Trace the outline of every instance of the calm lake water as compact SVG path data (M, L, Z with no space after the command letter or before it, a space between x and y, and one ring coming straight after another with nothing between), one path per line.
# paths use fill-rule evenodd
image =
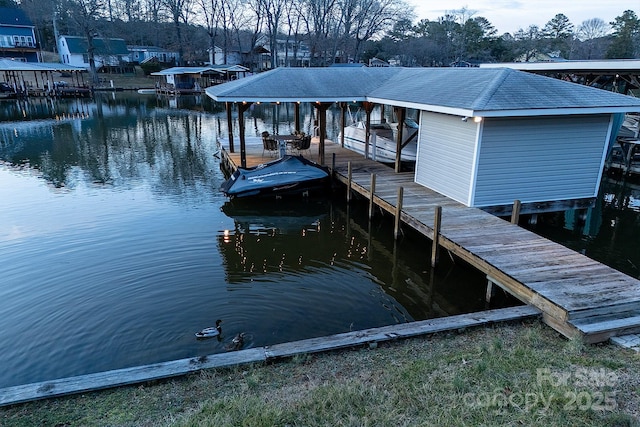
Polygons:
M0 105L0 367L0 387L221 352L237 332L247 333L245 348L485 309L483 276L446 256L433 276L428 269L430 242L408 232L397 244L393 240L391 219L378 217L370 225L366 218L367 206L326 198L297 203L241 206L229 204L218 189L224 179L216 156L216 135L227 136L224 110L204 98L181 97L177 100L127 94L102 94L94 100L61 100L3 101ZM259 105L252 110L250 132L291 129L292 108ZM219 318L223 320L223 338L197 341L193 334ZM313 130L312 112L303 109L305 130ZM330 137L335 135L337 112L330 115ZM515 303L505 298L496 300L496 306Z

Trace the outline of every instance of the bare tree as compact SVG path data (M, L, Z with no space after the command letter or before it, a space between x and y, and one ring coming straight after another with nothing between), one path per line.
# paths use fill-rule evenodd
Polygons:
M89 70L92 83L95 85L99 84L95 60L95 38L99 36L98 23L100 19L104 18L105 8L105 0L64 0L59 3L61 8L58 12L64 12L76 26L77 30L87 39L87 51L90 69Z
M209 39L209 51L210 62L213 66L215 62L215 57L216 39L222 26L223 10L223 0L199 0L199 3L203 16L204 25Z
M258 0L258 13L264 16L267 34L269 39L269 46L272 68L278 67L278 45L277 40L280 29L281 22L289 0Z
M584 42L582 43L586 48L586 52L583 52L587 59L592 59L599 39L603 38L610 32L610 26L603 20L599 18L593 18L582 22L577 31L577 37Z
M334 25L337 1L335 0L301 0L300 7L301 16L303 20L309 39L311 60L323 64L329 63L328 57L329 51L329 36ZM334 62L332 57L331 62Z
M301 44L301 36L300 29L301 31L302 18L300 13L299 2L297 1L292 1L287 3L285 12L287 28L287 42L285 45L285 66L291 66L291 60L293 61L294 66L297 65L297 60ZM291 40L292 51L293 50L291 59L289 53L289 41Z
M191 5L193 0L163 0L163 4L168 10L171 16L174 27L179 56L181 63L184 59L184 48L181 25L183 23L188 23L191 12Z

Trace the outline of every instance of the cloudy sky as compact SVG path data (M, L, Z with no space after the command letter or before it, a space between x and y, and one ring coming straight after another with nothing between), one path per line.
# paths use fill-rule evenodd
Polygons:
M564 13L576 27L586 20L593 18L600 18L609 23L626 10L634 10L638 16L640 9L636 0L567 0L561 1L553 0L434 0L406 0L415 7L417 19L425 19L434 20L444 15L446 11L456 10L464 8L478 12L473 16L482 16L488 19L497 29L500 34L507 32L514 32L521 28L525 28L532 24L542 27L558 13Z

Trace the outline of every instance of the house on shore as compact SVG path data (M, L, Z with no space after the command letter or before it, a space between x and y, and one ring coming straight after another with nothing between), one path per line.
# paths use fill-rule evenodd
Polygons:
M626 112L640 111L640 99L555 79L505 68L353 68L330 67L326 68L280 68L241 80L209 88L206 93L216 101L234 103L243 109L252 102L309 102L317 106L320 114L336 102L343 107L351 101L392 106L399 112L410 108L416 110L419 121L418 144L414 181L467 206L483 208L499 213L500 209L509 210L515 200L523 202L523 212L561 211L570 208L588 206L597 196L606 157ZM327 130L320 129L321 141Z
M129 63L128 58L130 53L124 40L119 38L93 38L95 63L97 71L112 72L132 72L132 68ZM89 69L90 66L89 61L88 42L85 37L75 36L63 35L58 38L58 49L60 57L62 63Z
M22 9L16 8L0 8L0 58L28 62L40 62L34 26Z
M129 54L127 61L131 63L142 64L155 59L158 63L173 64L178 64L180 60L180 56L178 52L168 50L163 48L152 46L141 46L131 45L127 47Z

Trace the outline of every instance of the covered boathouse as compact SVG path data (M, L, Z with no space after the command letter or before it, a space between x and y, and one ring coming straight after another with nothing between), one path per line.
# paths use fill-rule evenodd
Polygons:
M522 202L522 213L554 211L587 206L597 197L605 160L626 112L640 111L640 99L568 82L505 68L359 68L280 68L244 79L208 88L205 92L214 100L227 103L228 115L234 103L240 114L240 146L243 153L244 135L243 114L252 102L311 102L318 108L320 125L319 160L324 163L324 141L326 134L326 109L337 101L343 108L349 101L394 106L401 118L406 107L419 110L419 133L414 181L469 207L480 207L497 213L510 211L515 199ZM230 144L233 150L233 137L230 131ZM395 166L399 171L399 155Z

